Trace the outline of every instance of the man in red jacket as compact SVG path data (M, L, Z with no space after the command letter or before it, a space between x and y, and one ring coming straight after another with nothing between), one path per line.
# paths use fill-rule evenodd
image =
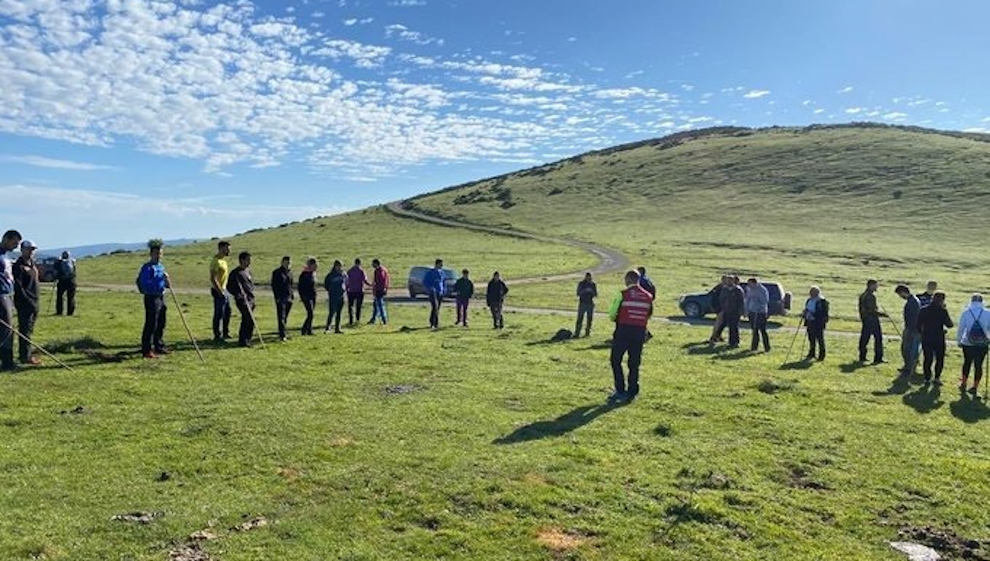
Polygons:
M614 377L615 391L609 398L609 402L631 402L639 392L639 370L643 345L645 340L648 322L653 312L653 296L639 285L640 275L635 271L628 271L625 276L625 288L615 297L610 310L610 317L616 324L612 342L611 355L611 364ZM623 373L622 359L628 353L628 385Z
M377 317L380 317L382 326L387 324L387 313L385 305L385 298L390 287L390 278L388 270L381 263L379 259L373 259L372 264L374 269L372 286L373 300L373 314L368 324L374 324Z

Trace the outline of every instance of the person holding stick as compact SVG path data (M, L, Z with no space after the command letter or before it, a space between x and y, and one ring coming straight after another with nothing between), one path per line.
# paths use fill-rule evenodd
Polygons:
M27 365L40 365L40 360L32 355L32 346L29 339L33 333L39 310L40 293L39 288L39 272L34 259L34 253L37 247L34 243L25 239L20 245L21 254L14 264L14 277L15 281L14 302L18 320L18 329L21 335L19 343L19 363Z
M238 344L242 347L250 347L255 328L253 311L255 306L254 285L250 269L252 255L245 250L238 255L239 266L232 271L228 279L227 288L228 292L234 297L235 303L241 315L241 321L239 331Z
M0 371L11 371L17 368L13 356L13 326L14 306L13 302L14 284L14 264L9 253L15 249L22 240L21 234L15 230L7 230L0 239L0 322Z
M75 299L77 287L76 282L76 261L71 256L70 251L63 251L60 259L55 263L56 283L56 288L55 311L56 315L62 315L64 309L67 316L73 316L75 311ZM65 300L66 307L63 309L63 296Z
M874 365L884 363L883 333L880 319L883 313L878 306L876 295L879 285L877 280L871 278L867 283L866 289L859 297L858 308L861 321L861 332L859 342L859 362L863 363L867 362L867 346L872 337L874 341Z
M220 343L230 338L229 327L231 315L230 303L226 291L226 286L229 275L229 266L225 258L230 255L230 243L222 240L218 244L218 251L210 262L211 293L214 305L212 323L214 341Z
M277 321L277 327L280 341L284 342L287 340L286 329L287 320L292 307L294 296L294 281L291 269L291 258L288 256L283 256L280 266L273 271L271 277L271 287L275 301Z
M334 326L333 333L338 334L342 333L340 326L342 310L344 306L344 301L346 289L346 282L347 278L343 270L342 264L339 260L335 260L330 271L324 279L324 286L328 293L328 301L329 311L325 329L325 333L331 333L331 322Z
M314 275L318 268L318 262L314 257L310 257L306 260L306 264L298 279L298 290L300 299L306 311L306 318L303 323L301 330L302 336L309 336L314 335L312 328L317 297L317 292L315 279Z
M817 286L812 286L809 291L809 297L806 302L803 312L809 346L809 351L805 358L806 362L816 359L820 362L825 360L826 353L826 347L824 335L829 318L829 302L821 295L821 289Z
M139 291L143 296L144 302L145 318L141 340L141 349L143 357L147 359L154 359L160 355L170 353L164 344L163 337L166 324L167 307L165 303L164 293L169 286L169 277L161 260L163 249L163 242L158 239L148 241L149 259L140 269L136 282Z
M990 311L985 308L982 294L977 293L972 295L970 305L962 314L958 322L957 342L962 349L964 357L959 388L960 392L965 392L971 368L974 368L974 382L968 393L976 397L979 384L983 375L983 367L990 344Z

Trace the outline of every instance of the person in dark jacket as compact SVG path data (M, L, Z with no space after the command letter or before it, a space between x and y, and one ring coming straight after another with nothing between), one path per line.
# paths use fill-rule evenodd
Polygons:
M139 292L143 295L145 314L145 319L142 334L141 345L144 358L153 359L159 355L168 353L163 340L164 331L166 326L167 308L164 297L165 290L170 286L169 276L160 260L163 252L163 243L156 239L148 242L150 260L140 269L136 282Z
M722 307L722 293L730 283L731 278L727 275L723 275L720 282L708 294L711 306L716 315L715 322L708 342L713 345L718 342L724 341L722 334L724 326L724 315Z
M348 326L352 326L360 323L364 296L364 290L365 286L371 286L367 279L366 273L361 266L361 260L358 258L354 260L354 265L346 272L346 286L349 317Z
M607 398L610 403L631 402L639 394L639 370L648 322L653 312L653 297L639 285L639 276L637 271L628 271L624 278L626 288L619 293L612 302L609 313L610 318L615 324L611 346L610 361L616 390ZM623 356L627 356L628 381L624 375L622 365Z
M306 318L301 329L301 335L308 336L314 335L312 328L317 298L317 294L316 283L314 274L318 269L318 262L314 257L310 257L306 260L306 264L298 279L298 290L300 299L306 311Z
M469 277L469 269L462 269L462 275L455 283L454 288L454 292L456 296L456 318L455 325L460 324L468 328L468 308L470 300L473 296L474 292L474 285Z
M725 325L729 331L729 340L728 349L734 349L738 348L740 343L739 328L740 318L745 308L745 295L743 290L738 281L738 277L730 277L728 286L721 291L720 295L722 311Z
M751 351L756 353L762 338L765 352L770 352L769 335L767 331L767 323L769 307L769 291L755 278L749 278L745 290L745 306L748 316L752 333Z
M876 294L878 287L878 281L870 278L867 282L866 290L859 296L858 307L861 323L861 333L859 343L859 362L863 363L867 362L867 349L870 338L874 339L874 357L873 364L880 364L884 362L883 334L880 319L884 314L880 311L877 303Z
M946 351L945 335L947 329L954 326L946 307L946 296L944 292L937 291L932 294L930 303L921 309L918 318L918 328L921 334L922 348L924 356L923 365L925 384L932 382L933 376L933 362L934 364L934 385L941 385L941 375L943 370Z
M390 288L390 275L388 270L377 258L372 261L373 270L372 279L373 313L369 323L374 325L376 318L380 318L381 324L385 326L388 322L388 318L385 298Z
M294 298L294 280L291 269L291 258L288 256L284 256L281 261L281 266L272 271L271 280L271 287L275 301L277 321L277 325L280 341L287 341L286 328L287 321L291 310Z
M230 273L227 284L227 290L234 298L235 304L241 315L238 343L241 347L249 347L254 334L255 326L253 312L255 305L254 284L250 269L252 255L248 252L241 252L238 257L239 265Z
M14 336L13 331L14 313L13 294L15 289L14 284L14 263L10 256L10 252L15 249L22 240L21 234L15 230L7 230L0 241L0 319L3 323L0 327L0 369L7 371L15 370L17 367L13 357L13 342Z
M584 318L586 318L585 329L585 337L590 336L594 313L594 299L598 296L596 283L592 280L592 274L589 272L585 274L584 279L578 283L576 293L579 300L577 320L573 336L577 339L580 335Z
M918 317L921 307L918 300L906 285L898 285L894 290L905 302L903 311L904 325L901 343L901 351L904 364L900 372L902 376L909 376L914 374L914 370L918 360L921 338L921 334L918 328Z
M646 274L646 267L641 266L636 269L640 276L639 281L640 287L647 291L655 301L657 289L652 281Z
M507 286L501 278L499 272L495 271L487 286L486 293L486 303L491 313L493 322L493 329L504 329L503 307L505 297L509 291Z
M39 272L33 255L38 246L28 240L23 240L20 246L21 254L14 264L14 303L18 318L18 329L23 336L19 342L19 360L22 364L31 365L39 365L41 361L32 355L32 346L24 339L32 337L39 310Z
M434 267L426 272L423 279L423 283L429 298L431 309L429 321L431 330L439 330L439 322L440 310L446 290L446 275L443 269L443 259L436 259Z
M824 335L830 312L828 300L822 297L820 287L812 286L809 292L809 297L802 312L809 343L809 351L805 359L809 361L816 359L823 362L826 356L826 347Z
M917 296L921 308L925 308L931 304L934 298L934 295L938 289L938 285L937 281L931 280L926 283L926 291L918 295Z
M326 276L324 280L324 285L325 289L328 293L328 303L329 311L325 329L325 333L331 333L331 323L334 325L333 333L341 334L340 325L341 317L346 289L346 282L347 278L343 270L342 264L339 260L335 260L330 271Z
M76 262L71 256L70 251L63 251L60 259L56 261L55 270L57 286L56 299L56 315L62 315L64 309L67 316L73 316L75 311L75 299L77 287L76 276ZM63 308L63 300L66 304Z

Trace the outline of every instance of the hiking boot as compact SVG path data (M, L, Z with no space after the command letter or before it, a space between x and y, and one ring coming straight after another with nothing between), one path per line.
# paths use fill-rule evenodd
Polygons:
M344 332L338 328L333 331L334 334L341 334Z
M249 348L251 347L251 343L247 341L239 341L238 346L244 348Z
M21 362L25 363L24 364L32 366L36 366L41 365L41 361L36 357L33 357L33 356Z
M154 353L149 351L142 354L143 358L148 359L156 359L159 357Z
M810 354L806 355L804 360L806 361L810 361L814 360L815 356L814 354L808 353Z
M171 353L169 349L165 347L163 347L155 349L154 353L158 355L167 355Z
M626 401L626 394L623 392L613 392L607 399L607 403L620 403Z
M944 384L943 383L939 376L935 376L937 377L934 377L933 384L936 386L941 386Z
M888 362L887 361L881 358L882 359L876 359L870 364L875 365L885 364Z
M961 392L965 392L967 383L967 379L965 378L961 378L960 382L958 387Z
M975 397L976 395L977 397L978 390L976 386L972 386L968 391L969 394Z

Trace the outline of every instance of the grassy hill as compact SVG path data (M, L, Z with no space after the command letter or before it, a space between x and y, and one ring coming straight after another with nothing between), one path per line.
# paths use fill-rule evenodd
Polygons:
M790 288L803 294L809 284L819 284L833 297L836 314L854 316L855 296L868 277L918 286L932 276L953 292L951 302L957 307L971 290L990 288L983 273L990 264L990 256L983 250L990 235L984 215L990 199L990 136L863 124L827 127L753 129L723 128L689 132L578 156L547 165L455 187L416 198L411 203L418 210L461 220L576 238L615 247L652 270L663 296L663 312L674 313L678 293L709 287L720 272L737 271L781 280ZM516 297L547 304L571 295L570 282L555 286L532 286L519 290Z

